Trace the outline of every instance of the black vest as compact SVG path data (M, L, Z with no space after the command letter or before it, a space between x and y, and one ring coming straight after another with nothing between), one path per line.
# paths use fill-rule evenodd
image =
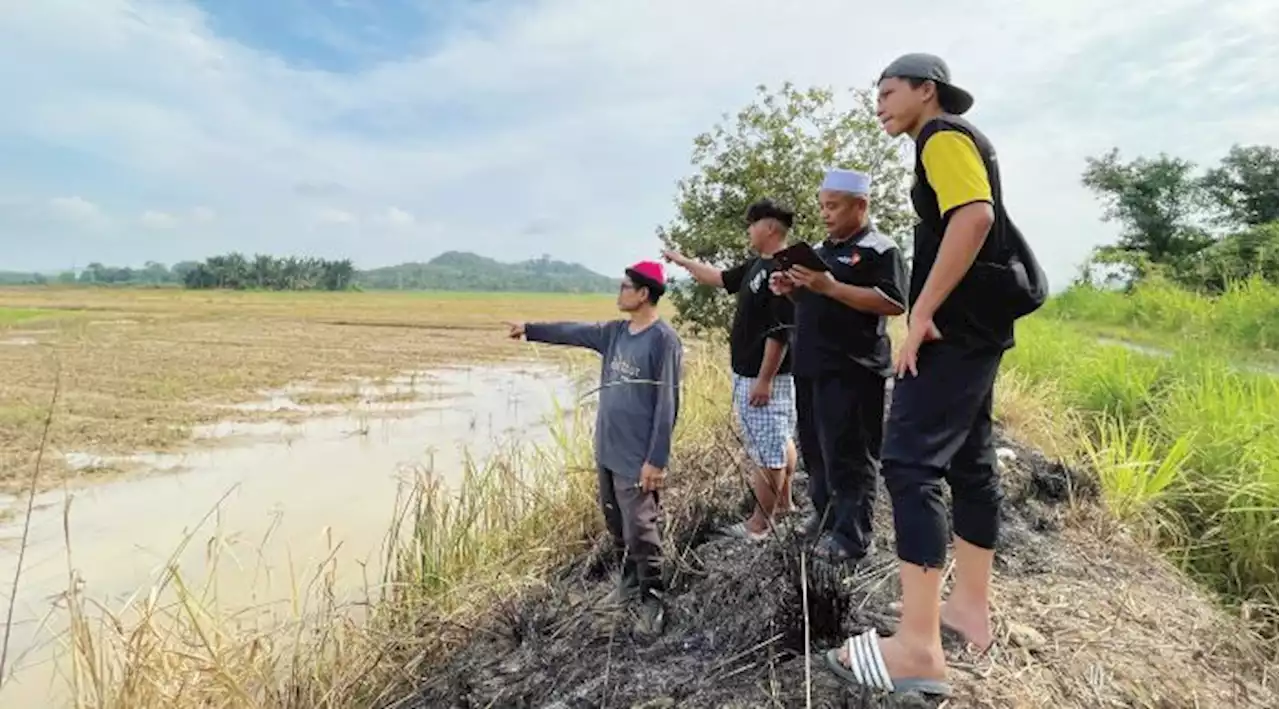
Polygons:
M972 341L976 345L991 345L1006 349L1013 345L1013 321L1040 308L1047 297L1047 279L1033 253L1005 209L996 152L989 140L965 119L952 115L944 115L928 121L916 139L915 180L911 193L913 207L919 219L914 231L913 258L909 299L913 304L919 296L935 260L951 216L941 214L936 193L928 181L922 159L923 149L928 139L939 131L954 130L970 137L979 152L992 190L994 221L974 263L935 315L934 320L946 339ZM948 332L961 336L954 339Z

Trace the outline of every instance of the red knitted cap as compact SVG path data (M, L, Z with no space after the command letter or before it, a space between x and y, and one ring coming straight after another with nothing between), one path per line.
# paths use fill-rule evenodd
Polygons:
M637 274L657 285L661 285L665 284L665 280L664 269L660 263L653 261L641 261L626 269Z

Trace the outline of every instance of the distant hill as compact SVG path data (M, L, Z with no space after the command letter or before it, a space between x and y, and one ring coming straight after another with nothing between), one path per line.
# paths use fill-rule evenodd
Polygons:
M33 272L0 271L0 285L28 285L43 284L51 280L43 273Z
M617 280L597 273L581 265L554 260L547 257L514 263L504 263L468 252L450 251L442 254L425 263L408 263L356 272L355 282L365 289L552 292L610 292L617 288Z
M344 290L356 285L364 289L581 293L614 292L618 278L607 277L578 264L553 260L549 257L508 264L467 252L449 251L425 263L409 263L360 271L356 270L350 260L328 261L321 259L256 255L250 257L237 253L211 257L202 262L180 262L171 267L149 261L141 268L106 266L95 261L78 272L47 273L0 271L0 286L57 284L95 286L133 286L286 290Z

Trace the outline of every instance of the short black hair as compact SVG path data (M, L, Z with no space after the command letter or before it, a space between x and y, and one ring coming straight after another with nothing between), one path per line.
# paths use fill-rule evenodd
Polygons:
M770 199L762 199L750 205L747 210L746 221L748 226L760 220L769 218L776 219L789 229L794 223L794 212Z
M660 283L632 269L629 268L624 270L626 274L631 280L636 288L645 288L647 291L647 298L650 304L657 305L660 299L665 292L666 288L665 283Z

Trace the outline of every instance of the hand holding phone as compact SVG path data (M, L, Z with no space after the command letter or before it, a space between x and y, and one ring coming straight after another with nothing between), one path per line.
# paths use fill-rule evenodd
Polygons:
M785 271L775 271L770 275L769 285L770 289L775 295L784 296L790 295L795 290L795 285Z
M798 242L774 254L774 259L782 270L788 270L793 266L801 266L812 271L826 272L830 270L819 254L807 242Z

